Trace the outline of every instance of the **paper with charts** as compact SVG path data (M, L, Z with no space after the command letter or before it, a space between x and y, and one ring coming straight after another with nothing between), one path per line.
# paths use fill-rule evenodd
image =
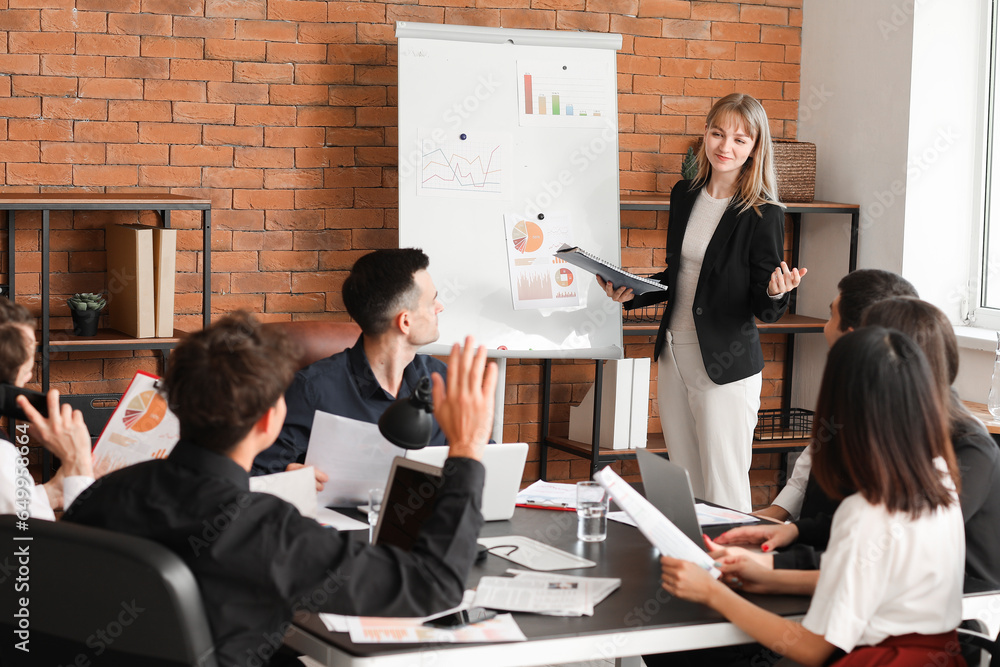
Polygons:
M509 193L508 178L503 167L510 158L510 136L501 133L470 131L466 132L450 131L443 138L440 131L434 134L434 138L427 132L420 132L417 189L417 196L481 199L502 199Z
M579 279L580 272L571 264L552 255L573 236L568 214L556 211L545 213L543 219L507 214L504 218L511 290L514 310L525 310L547 308L580 306Z
M95 477L100 477L115 470L137 463L157 458L166 458L179 438L179 422L167 406L166 400L157 388L158 377L138 370L129 385L103 431L93 452Z
M615 78L610 71L596 71L593 63L566 62L553 60L517 60L517 70L519 125L524 126L563 127L604 127L613 125L611 117L616 113L615 100Z

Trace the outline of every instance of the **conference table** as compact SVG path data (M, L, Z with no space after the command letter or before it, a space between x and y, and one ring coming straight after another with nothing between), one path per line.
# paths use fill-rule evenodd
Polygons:
M555 617L522 613L513 614L528 641L484 644L352 644L347 633L329 632L316 614L299 612L284 642L325 665L341 667L459 667L530 666L615 659L621 665L638 665L641 654L686 650L747 643L751 639L717 613L703 606L670 597L659 585L659 562L654 549L636 528L609 520L607 541L587 544L576 539L576 512L517 508L511 520L486 523L481 536L524 535L596 562L596 567L559 571L571 575L621 578L621 587L596 606L593 617ZM984 590L965 593L963 618L980 618L994 637L1000 629L1000 591ZM746 595L763 608L793 620L800 620L807 609L810 599L800 596ZM505 574L507 569L520 567L492 553L471 570L466 586L473 589L481 576ZM706 528L713 537L729 527ZM355 535L360 540L368 535L363 530Z
M398 667L415 665L454 666L538 665L625 658L643 654L746 643L750 639L719 615L703 606L672 598L659 585L659 562L654 549L636 528L609 520L607 541L587 544L576 539L576 512L517 508L511 520L486 523L481 536L524 535L596 562L596 567L559 571L571 575L621 578L621 587L596 606L593 617L555 617L522 613L513 614L528 641L484 644L353 644L346 633L329 632L315 614L299 613L293 627L286 637L286 644L326 665L361 667ZM769 610L792 619L800 619L808 607L808 598L795 596L747 596ZM481 576L500 575L519 566L492 553L472 569L466 586L473 589ZM637 658L621 662L639 664ZM723 527L708 531L716 535Z

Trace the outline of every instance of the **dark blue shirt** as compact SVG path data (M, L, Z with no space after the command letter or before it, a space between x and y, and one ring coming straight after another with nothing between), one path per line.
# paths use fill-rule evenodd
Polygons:
M361 336L353 347L312 364L299 371L285 394L287 413L283 428L274 444L256 457L251 474L258 475L284 471L290 462L304 462L316 410L374 424L396 398L381 387L368 361ZM409 396L422 378L438 371L444 378L447 365L429 356L417 354L413 361L405 368L399 392L400 396ZM447 444L445 436L435 420L430 446L442 446Z

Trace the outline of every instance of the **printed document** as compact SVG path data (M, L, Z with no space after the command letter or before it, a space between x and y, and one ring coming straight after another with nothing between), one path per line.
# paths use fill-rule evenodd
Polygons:
M556 577L541 579L526 577L506 577L484 576L479 581L473 606L509 611L528 612L559 616L581 616L593 612L593 606L588 599L588 585L585 578L565 578Z
M555 570L592 567L597 566L594 562L527 537L516 535L493 537L482 537L477 541L481 545L487 547L490 553L534 570L550 571Z

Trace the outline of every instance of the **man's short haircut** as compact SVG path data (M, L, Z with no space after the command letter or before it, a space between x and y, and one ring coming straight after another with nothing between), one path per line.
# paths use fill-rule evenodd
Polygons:
M356 261L343 285L343 300L348 313L359 325L365 335L380 335L388 330L395 315L404 308L413 306L419 295L413 276L418 271L427 269L430 260L422 250L415 248L380 249L363 256Z
M0 296L0 381L10 383L16 380L19 369L33 356L34 352L27 343L26 329L34 329L34 318L23 305L11 302L6 298Z
M850 328L858 329L861 325L862 313L871 305L884 299L895 297L918 297L918 293L912 284L901 276L893 272L877 269L858 269L844 276L838 284L840 299L838 307L840 319L840 331L846 331Z
M297 369L297 349L282 333L264 327L248 313L237 312L220 320L208 328L186 336L170 355L162 389L172 410L179 420L181 438L206 449L223 454L229 451L249 433L256 422L282 397Z

